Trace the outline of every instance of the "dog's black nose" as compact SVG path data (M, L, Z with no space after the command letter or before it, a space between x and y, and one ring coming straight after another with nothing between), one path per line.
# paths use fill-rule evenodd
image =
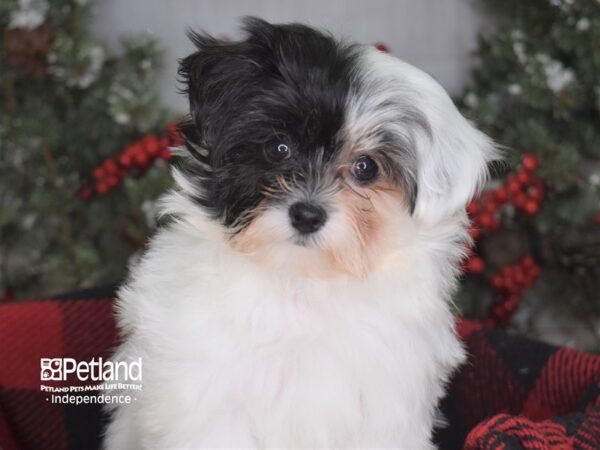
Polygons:
M310 203L302 202L298 202L291 205L289 209L289 215L293 226L300 232L304 234L307 234L315 232L325 223L327 216L325 210L321 207Z

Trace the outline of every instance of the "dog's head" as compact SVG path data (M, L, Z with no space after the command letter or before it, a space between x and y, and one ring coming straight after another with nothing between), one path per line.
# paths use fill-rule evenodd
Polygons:
M414 230L427 224L436 224L463 214L464 207L486 174L486 163L495 156L493 144L462 117L442 88L427 74L371 47L341 43L327 35L299 24L273 25L254 18L245 21L246 40L227 44L205 35L190 34L198 50L181 61L180 72L190 104L190 117L181 126L190 156L182 159L176 175L183 192L221 224L232 247L266 265L297 271L309 275L330 276L337 274L365 275L392 256L391 252L409 242Z

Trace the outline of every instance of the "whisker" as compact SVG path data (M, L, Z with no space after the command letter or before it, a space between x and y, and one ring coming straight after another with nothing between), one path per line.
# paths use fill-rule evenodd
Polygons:
M277 175L276 178L277 182L281 188L285 191L290 192L292 192L292 190L289 185L285 179L286 178L282 175Z
M369 194L358 192L347 180L343 179L343 184L347 187L354 193L358 196L370 202L372 201L368 195Z

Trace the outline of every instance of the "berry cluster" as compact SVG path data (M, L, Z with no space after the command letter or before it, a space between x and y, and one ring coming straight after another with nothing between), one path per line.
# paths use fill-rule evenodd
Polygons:
M496 231L500 229L499 210L510 203L517 209L531 215L537 214L540 209L540 203L543 199L544 193L544 185L543 180L535 176L535 172L540 163L534 155L526 153L522 158L520 170L516 173L508 176L504 184L493 190L485 192L481 197L475 198L468 204L466 209L471 220L470 237L477 242L481 237L482 231ZM485 261L478 255L471 253L463 265L463 272L471 274L481 274L485 268Z
M529 215L537 215L540 210L540 204L544 196L544 185L543 180L534 174L540 163L535 155L527 153L522 156L520 171L508 176L504 184L493 190L488 191L478 198L473 199L467 207L467 212L472 220L472 226L470 230L471 237L475 240L479 239L482 230L495 231L501 227L498 217L499 210L506 205L511 204L517 209Z
M141 139L128 145L115 156L104 160L102 164L94 169L92 173L92 180L84 183L79 192L80 199L88 200L97 195L104 195L118 186L127 175L134 173L139 174L151 167L157 159L169 161L173 156L169 148L180 145L182 140L174 124L167 126L167 133L163 136L148 134Z
M503 184L495 189L485 192L481 197L473 199L469 204L466 209L471 221L470 236L476 242L480 239L483 232L493 232L500 229L499 211L506 206L511 205L517 210L529 215L537 215L540 210L540 204L544 196L544 182L535 174L540 162L535 155L525 153L521 160L521 166L517 172L508 176ZM519 304L523 292L532 285L540 274L541 270L532 257L526 257L517 263L503 267L499 273L491 277L490 282L493 289L501 295L501 300L495 304L490 311L488 320L492 324L499 325L507 323ZM468 256L463 263L462 269L464 273L478 275L485 271L486 263L482 257L467 249Z
M486 322L490 325L498 326L506 324L521 302L522 296L526 289L532 286L541 273L541 269L531 256L526 256L516 263L511 265L504 266L501 270L490 278L490 283L495 292L499 293L499 299L491 306Z

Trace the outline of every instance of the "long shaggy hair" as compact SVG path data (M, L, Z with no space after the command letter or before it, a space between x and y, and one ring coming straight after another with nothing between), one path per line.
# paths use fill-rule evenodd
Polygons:
M450 374L464 358L455 334L450 301L467 237L465 205L485 178L487 163L497 157L493 143L464 119L439 84L418 69L368 46L338 42L329 35L298 24L273 25L258 19L245 20L246 39L226 44L204 34L189 33L198 51L180 61L180 76L190 103L190 115L180 126L186 141L173 174L178 186L163 199L163 212L174 220L154 237L147 252L120 291L116 314L125 339L113 358L120 361L143 359L143 389L133 404L115 407L105 443L107 449L232 447L241 448L304 448L361 447L430 448L437 403Z

